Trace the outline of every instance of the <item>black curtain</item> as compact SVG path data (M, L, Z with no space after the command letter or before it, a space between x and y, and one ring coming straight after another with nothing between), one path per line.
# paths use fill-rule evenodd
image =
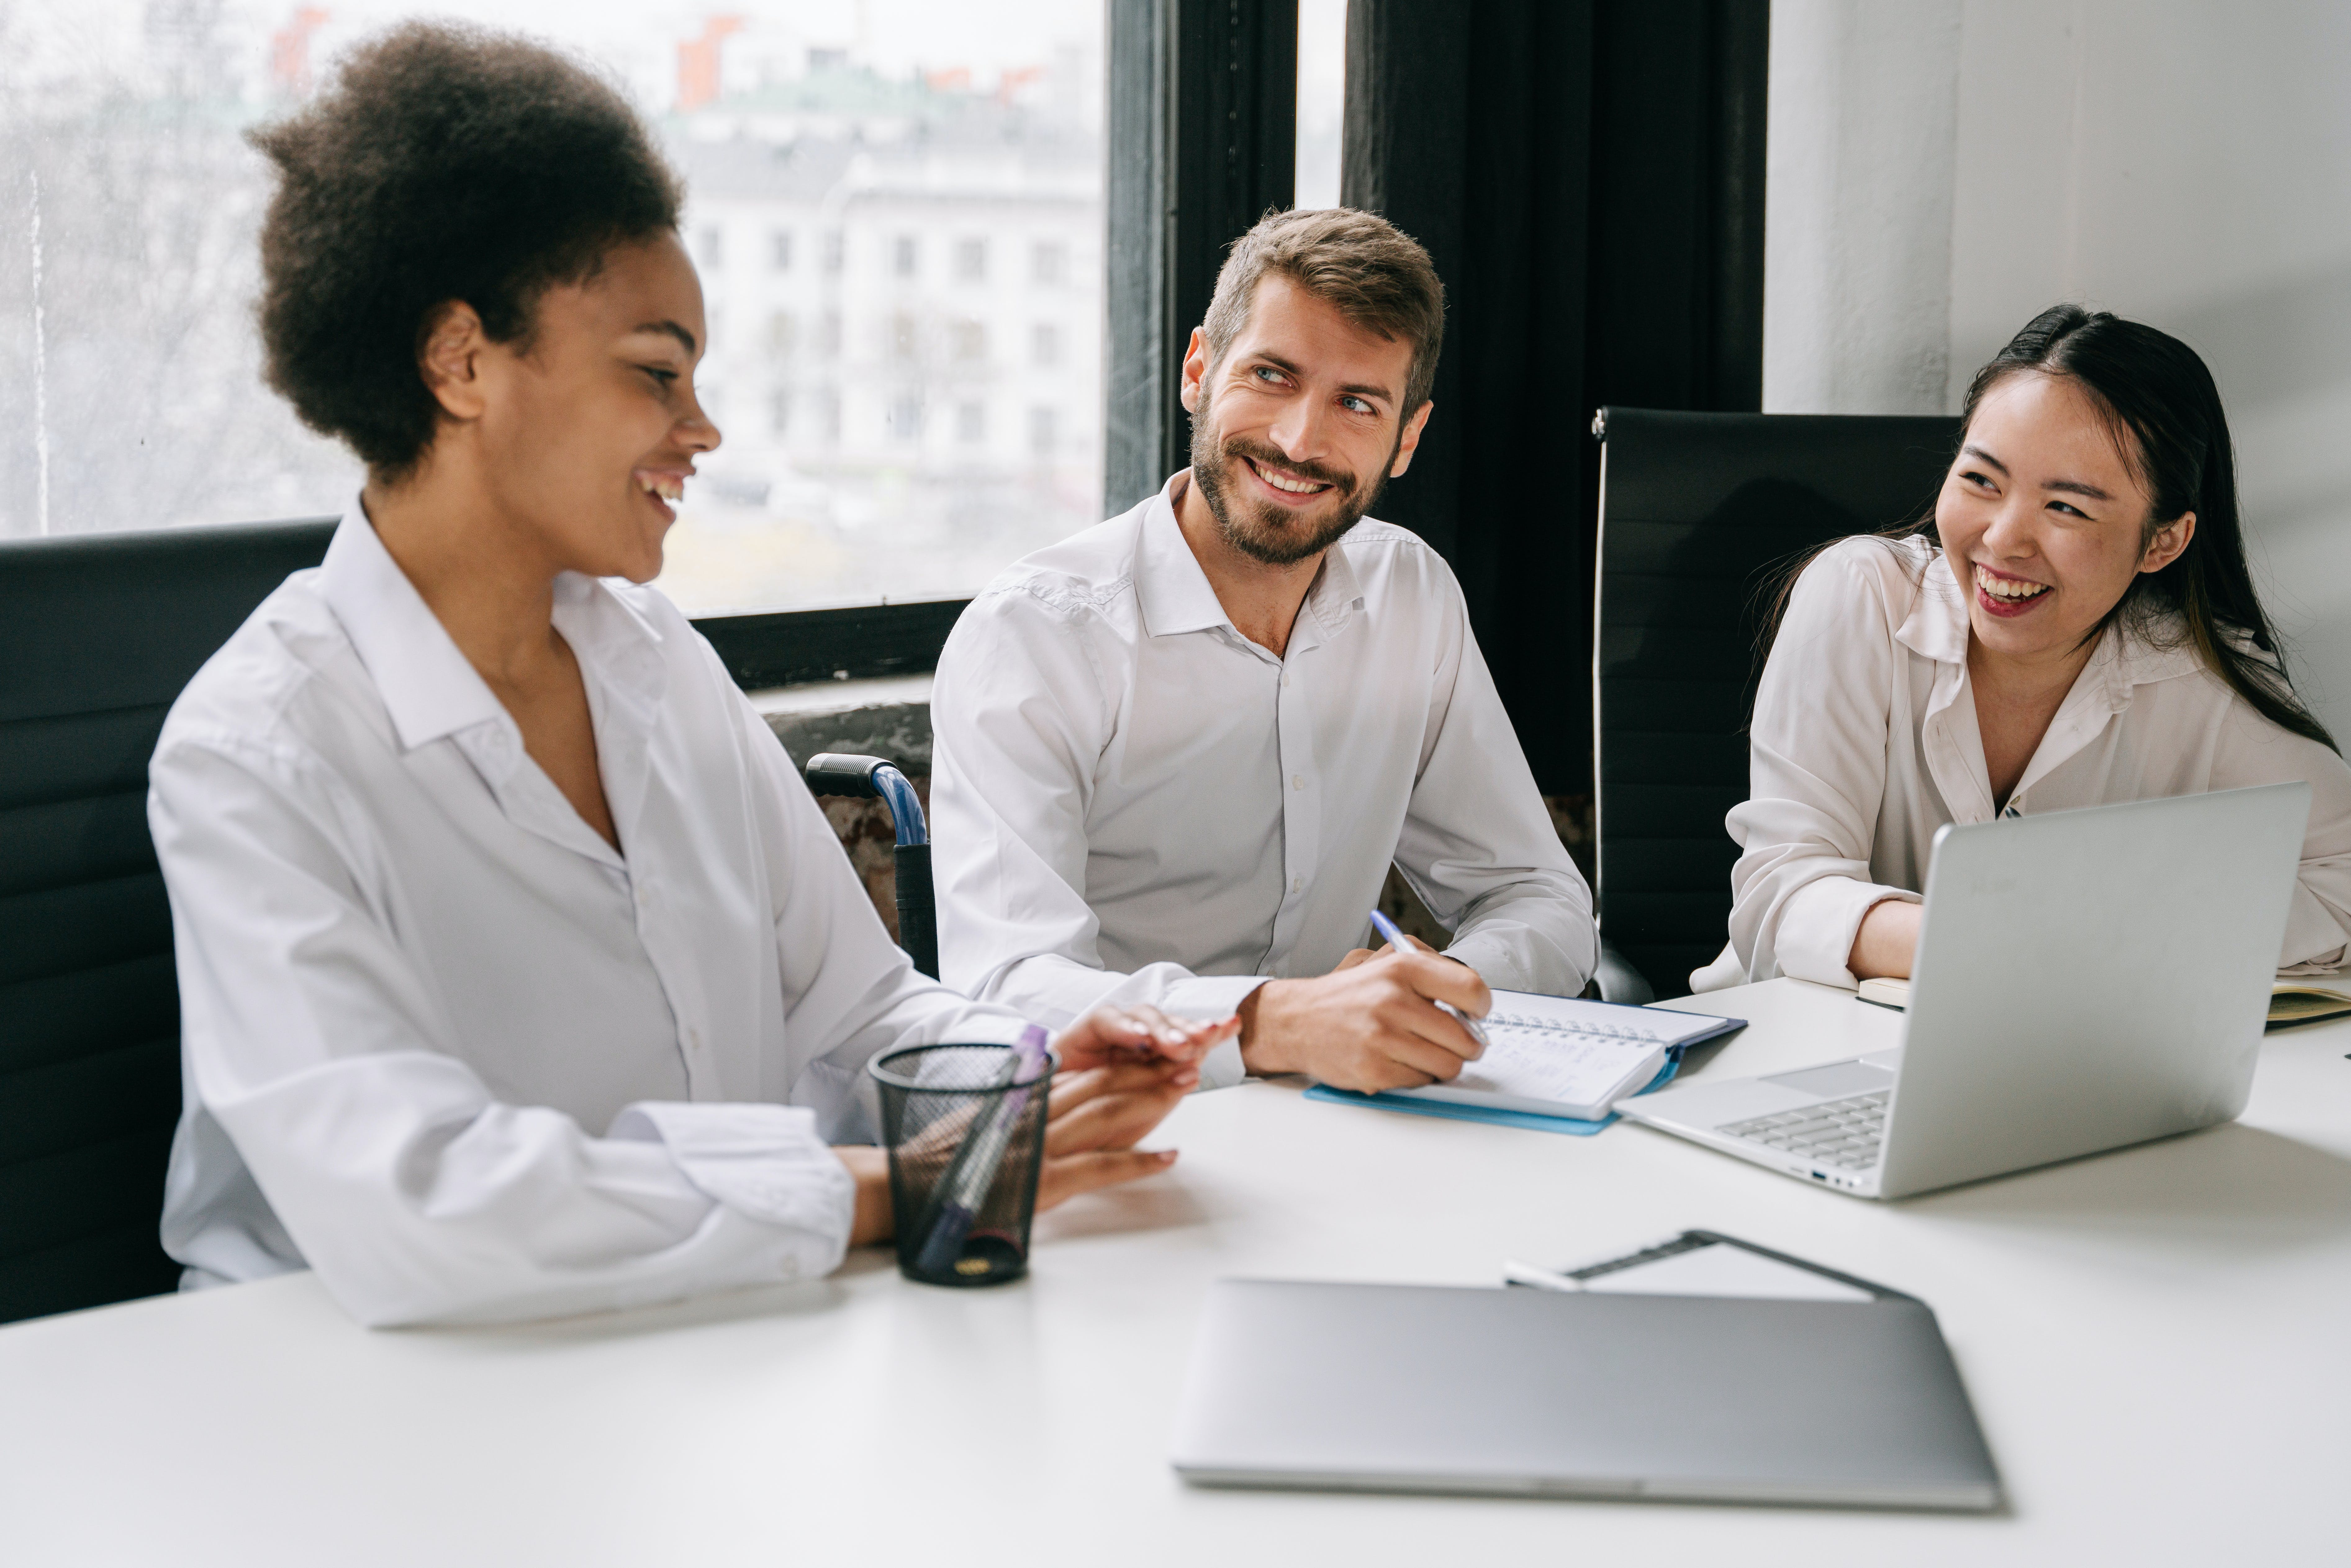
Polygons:
M1544 792L1579 795L1592 789L1592 615L1599 454L1589 423L1602 403L1669 409L1756 411L1761 392L1763 140L1769 0L1350 0L1343 202L1385 214L1428 247L1448 290L1447 337L1434 393L1436 410L1410 474L1392 485L1377 514L1417 531L1446 556L1461 580L1476 630Z

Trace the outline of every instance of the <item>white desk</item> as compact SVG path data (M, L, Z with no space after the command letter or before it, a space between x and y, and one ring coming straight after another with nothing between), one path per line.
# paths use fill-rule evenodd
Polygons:
M1040 1563L2343 1563L2351 1552L2351 1024L2273 1035L2243 1122L2132 1151L1886 1207L1817 1190L1633 1125L1583 1140L1304 1102L1294 1086L1261 1082L1196 1098L1165 1129L1185 1157L1172 1176L1047 1217L1031 1281L995 1291L953 1292L904 1284L880 1252L862 1254L831 1281L619 1316L503 1331L367 1333L345 1319L308 1275L45 1320L0 1331L0 1554L15 1564L599 1564L1023 1562ZM1712 1507L1196 1491L1168 1471L1165 1448L1202 1291L1220 1274L1491 1284L1505 1255L1562 1262L1697 1226L1723 1229L1918 1293L1938 1309L2011 1491L2007 1515L1952 1517ZM1839 993L1782 980L1705 998L1756 1025L1697 1070L1748 1071L1884 1043L1896 1021Z

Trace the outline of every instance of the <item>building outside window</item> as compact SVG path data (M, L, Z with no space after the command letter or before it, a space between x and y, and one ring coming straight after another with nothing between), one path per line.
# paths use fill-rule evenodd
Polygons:
M1058 364L1060 360L1060 333L1057 327L1050 323L1039 323L1032 326L1030 337L1030 359L1033 365L1040 367L1049 367Z
M1029 444L1031 455L1039 460L1050 460L1055 454L1057 444L1058 423L1055 410L1051 407L1039 406L1030 408L1029 422Z
M444 0L79 0L0 9L0 538L329 515L347 508L363 476L349 452L308 432L262 383L252 317L267 166L241 140L246 129L299 106L350 45L407 17L458 12L489 26L520 26L604 64L643 109L688 188L683 232L702 275L712 339L696 380L726 439L701 465L667 542L663 586L691 615L967 595L1014 558L1099 520L1102 478L1103 12L1098 0L968 6L956 0L769 0L718 41L714 97L681 97L680 47L705 41L702 16L602 0L479 0L454 9ZM1050 373L1026 361L1036 282L1061 289L1060 362ZM997 398L1010 411L1054 402L1063 411L1044 461L1034 420L985 416ZM937 444L925 444L925 408L954 409Z

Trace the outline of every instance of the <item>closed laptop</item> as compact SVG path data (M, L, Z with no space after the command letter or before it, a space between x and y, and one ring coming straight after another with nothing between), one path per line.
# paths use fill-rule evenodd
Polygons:
M1174 1466L1198 1485L1792 1503L1973 1510L1997 1506L1998 1477L1931 1310L1908 1298L1859 1302L1225 1280L1211 1290L1174 1440Z

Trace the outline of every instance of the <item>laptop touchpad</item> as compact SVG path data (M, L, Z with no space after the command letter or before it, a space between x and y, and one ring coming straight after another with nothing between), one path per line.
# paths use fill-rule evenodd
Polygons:
M1786 1073L1761 1077L1761 1082L1830 1099L1839 1098L1889 1089L1896 1076L1893 1072L1857 1059Z

